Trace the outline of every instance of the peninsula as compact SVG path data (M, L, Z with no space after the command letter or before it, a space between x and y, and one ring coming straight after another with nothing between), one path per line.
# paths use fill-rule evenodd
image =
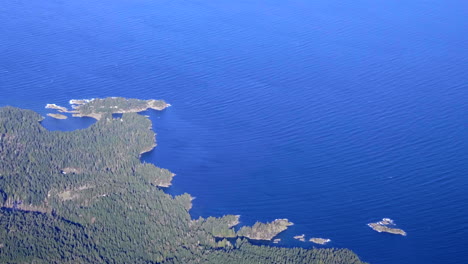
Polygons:
M56 119L67 119L67 116L66 115L51 113L49 113L46 115Z
M250 239L257 240L272 240L275 236L284 231L290 226L294 224L286 219L277 219L273 221L268 223L263 223L257 222L251 227L245 226L240 229L237 234L239 236L246 237Z
M55 104L47 104L46 108L56 110L63 113L70 113L75 117L91 117L98 120L107 114L138 113L149 109L162 110L170 106L171 105L162 100L150 100L130 99L118 97L108 97L110 98L98 99L71 99L69 102L73 109L70 110L65 107L59 106Z
M41 116L33 111L10 107L0 107L0 263L150 263L173 264L198 263L248 264L295 263L363 264L353 252L347 249L295 249L253 245L248 239L270 240L293 224L286 219L278 219L269 223L257 223L250 227L244 226L237 233L234 227L240 223L238 215L192 219L190 212L193 201L191 194L170 195L161 187L170 185L174 174L168 170L140 160L141 153L152 149L156 144L155 133L149 128L153 126L148 118L137 113L149 108L162 110L170 105L160 100L113 98L71 101L74 110L65 109L56 105L48 105L48 108L78 116L88 116L98 119L91 127L67 132L49 131L40 124ZM113 117L112 113L124 113L118 117Z
M401 229L393 227L390 226L395 226L395 224L393 220L389 218L383 218L382 221L377 222L373 223L369 223L368 226L372 228L374 230L380 233L380 232L384 232L392 234L396 234L400 235L405 236L407 235L405 231Z

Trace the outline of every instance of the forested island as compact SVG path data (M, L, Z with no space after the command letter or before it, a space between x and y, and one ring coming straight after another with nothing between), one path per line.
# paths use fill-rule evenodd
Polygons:
M140 161L140 155L156 146L155 136L150 119L136 113L150 108L160 110L170 106L163 101L116 98L72 101L73 111L59 106L47 105L61 112L96 118L97 122L86 129L64 132L47 130L38 122L44 118L32 111L11 107L0 108L0 218L0 263L237 263L338 263L355 264L364 263L349 249L310 249L273 247L252 245L248 239L272 239L291 224L287 219L278 219L269 223L257 223L251 227L243 227L236 231L235 226L239 224L239 215L191 219L189 212L193 199L188 193L174 197L165 193L160 187L169 186L174 175L168 170ZM123 113L121 117L112 117L113 113Z

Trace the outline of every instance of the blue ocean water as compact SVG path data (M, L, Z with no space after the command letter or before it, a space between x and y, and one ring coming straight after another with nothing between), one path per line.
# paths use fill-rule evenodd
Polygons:
M314 246L291 239L295 235L304 234L308 237L326 237L333 241L325 247L344 247L352 249L365 261L382 264L407 263L464 263L468 261L468 37L467 2L460 0L437 1L433 0L393 1L372 0L342 1L271 0L267 1L151 0L54 0L46 1L6 0L0 2L0 105L13 105L46 114L45 103L67 104L69 99L114 96L163 99L174 105L163 112L148 111L157 134L158 147L142 157L177 174L168 192L175 194L187 192L195 196L192 217L240 213L242 224L288 218L296 224L279 236L283 239L279 246ZM377 233L365 225L389 216L408 233L406 237ZM88 127L94 120L75 118L59 121L48 117L41 123L51 130L69 130Z

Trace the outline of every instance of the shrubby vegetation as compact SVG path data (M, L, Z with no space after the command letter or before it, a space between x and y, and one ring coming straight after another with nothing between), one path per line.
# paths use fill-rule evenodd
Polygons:
M219 218L213 217L209 217L206 219L200 217L197 221L193 221L196 226L203 229L211 234L212 236L220 238L233 238L238 236L232 227L236 226L239 222L239 216L231 215L227 215Z
M39 124L41 116L31 111L10 107L0 108L0 202L3 206L0 210L0 263L235 263L361 263L354 253L348 250L336 249L291 249L254 246L244 239L235 240L236 234L232 228L238 221L237 216L191 220L189 213L192 198L187 194L174 197L165 193L158 187L167 185L172 175L169 171L139 162L139 155L155 145L154 133L150 130L151 124L148 119L135 113L126 113L120 118L112 118L111 113L103 114L102 118L89 128L70 132L48 131Z
M294 224L285 219L277 219L269 223L265 223L257 222L251 227L247 226L242 227L237 234L240 236L258 240L270 240L274 237L279 233L287 229L287 227Z
M168 105L162 100L150 100L130 99L118 97L108 97L110 98L98 99L94 99L90 101L86 102L80 102L81 104L77 106L75 110L81 115L86 116L96 114L122 113L143 111L149 108L160 110L164 109Z

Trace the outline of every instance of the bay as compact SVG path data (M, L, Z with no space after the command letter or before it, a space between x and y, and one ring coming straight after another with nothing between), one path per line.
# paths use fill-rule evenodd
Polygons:
M0 2L0 105L12 105L37 111L45 116L47 103L67 105L69 99L117 96L147 99L163 99L174 105L162 112L148 111L159 141L157 148L143 156L143 160L171 170L177 174L168 192L174 194L187 192L196 197L191 213L193 217L230 214L241 214L241 225L281 218L289 219L296 224L280 235L282 242L277 246L314 246L292 239L294 235L304 234L308 237L324 237L333 240L325 247L344 247L352 249L365 261L372 263L463 263L468 257L468 161L468 134L466 130L468 107L468 41L466 13L468 6L464 1L323 1L211 1L207 0L189 1L110 0L32 1L18 0ZM376 233L365 224L388 216L409 234L405 237ZM41 123L50 130L68 130L84 128L92 124L94 120L76 118L57 120L48 117Z

